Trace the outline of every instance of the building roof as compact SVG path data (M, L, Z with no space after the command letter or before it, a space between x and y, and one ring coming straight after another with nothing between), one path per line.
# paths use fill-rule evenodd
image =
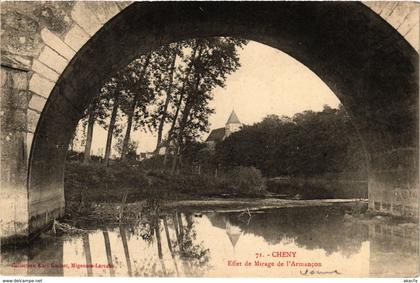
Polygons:
M212 130L210 134L206 140L207 142L210 141L214 141L219 142L217 141L222 141L225 135L225 128L223 127L224 128L220 128Z
M228 218L225 220L226 224L226 232L231 243L234 249L239 239L242 234L242 231L240 227L236 225L231 224Z
M234 110L233 109L229 117L227 122L225 123L228 124L241 124L241 123L238 118Z

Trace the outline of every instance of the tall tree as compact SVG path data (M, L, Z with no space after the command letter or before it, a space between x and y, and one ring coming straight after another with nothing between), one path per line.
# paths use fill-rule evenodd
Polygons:
M97 95L87 109L85 116L87 119L87 128L85 148L84 155L84 163L89 163L91 159L91 149L93 138L93 132L95 123L97 119L104 120L107 114L106 102L101 95Z
M109 112L111 111L109 122L105 121L100 121L103 123L100 123L107 132L107 138L106 142L104 159L104 163L108 166L111 153L112 140L114 135L117 136L120 134L121 130L116 128L116 124L118 119L118 113L121 101L127 98L122 88L124 85L124 77L120 71L116 76L112 77L104 86L101 90L101 95L106 99L108 103L107 107Z
M135 159L137 150L138 148L139 143L133 140L130 140L125 150L126 150L126 159ZM121 156L123 149L124 138L120 138L122 137L118 138L116 144L115 142L114 148Z
M122 150L121 154L121 158L123 161L126 157L128 146L133 125L134 118L138 118L140 120L146 112L146 104L150 99L150 95L148 92L148 84L145 76L151 57L151 53L141 58L136 60L131 63L128 67L131 74L130 78L132 79L128 90L131 95L131 99L128 106L125 110L127 117L127 123L126 132L124 137ZM136 114L136 110L142 113Z
M94 105L91 105L89 108L87 124L86 144L85 146L84 157L84 163L86 163L90 162L91 158L91 148L93 137L93 131L95 120Z
M222 37L199 39L194 40L197 55L190 58L191 71L189 73L184 82L186 96L184 106L179 121L176 135L177 143L177 150L173 158L172 173L174 173L178 163L186 138L192 138L191 134L198 130L209 130L205 127L207 119L213 110L209 108L208 103L212 98L212 91L217 87L224 87L228 75L237 70L240 66L237 49L247 43L245 40ZM188 133L187 129L191 130Z
M168 112L169 104L173 99L173 91L175 87L174 82L176 67L176 63L178 56L182 55L182 44L174 43L167 46L163 46L158 52L160 53L160 60L155 60L159 63L163 63L163 69L157 77L156 82L156 87L157 91L162 92L165 97L155 114L155 121L158 121L157 130L157 143L155 152L158 152L162 144L163 128L169 117Z
M279 117L275 115L269 115L260 122L250 126L244 126L241 131L234 133L216 146L216 161L224 166L253 166L261 170L264 175L272 177L284 175L295 176L308 176L328 174L344 173L358 178L366 176L366 157L357 132L351 123L350 118L342 107L335 109L326 106L321 112L307 111L296 114L292 117Z
M115 93L114 93L112 110L109 124L108 128L106 144L104 160L104 164L105 163L107 167L109 164L109 160L111 152L112 139L114 134L114 130L117 118L117 116L119 105L119 96Z

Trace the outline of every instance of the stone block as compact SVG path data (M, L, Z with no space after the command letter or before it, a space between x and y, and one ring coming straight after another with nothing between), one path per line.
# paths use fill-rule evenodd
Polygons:
M26 180L27 176L26 157L26 129L21 130L19 129L9 129L2 131L1 142L1 159L2 165L0 169L0 176L2 183L2 188L8 184L14 185L19 184L25 185Z
M89 40L90 36L89 34L88 34L82 29L77 25L73 25L73 27L69 30L64 39L64 42L69 45L72 49L77 51Z
M58 81L59 75L57 72L50 68L45 65L39 61L35 59L33 62L32 66L32 70L37 73L54 82Z
M98 19L95 15L87 6L85 2L80 1L75 4L71 13L72 19L82 27L89 35L93 36L102 26Z
M42 77L36 73L34 73L30 81L29 86L29 90L33 92L46 98L48 98L51 92L51 91L54 87L54 83Z
M0 206L2 209L1 236L2 244L6 242L12 238L16 238L20 237L25 238L28 236L28 231L29 225L28 221L29 217L28 212L28 203L26 187L23 184L19 185L5 184L2 182L1 196L0 201Z
M1 104L1 109L5 111L9 111L11 109L21 109L25 110L28 106L28 95L26 90L12 89L8 89L4 88L2 93Z
M417 25L418 27L419 17L419 7L418 3L410 2L400 2L397 7L394 11L392 17L388 17L388 19L392 25L396 28L398 27L398 31L403 35L412 29ZM394 22L398 22L398 25L394 25Z
M36 127L40 117L40 114L34 110L28 109L27 116L27 120L28 128L27 130L32 133L34 133L36 129Z
M12 87L15 89L23 90L27 90L28 86L28 83L27 72L17 71L19 72L12 72L10 73L12 78Z
M29 71L30 70L31 62L30 57L15 55L17 54L1 54L1 60L3 65L6 65L17 69Z
M8 75L6 71L2 66L0 69L1 71L0 75L1 83L1 87L3 88L6 84L7 83Z
M41 37L46 44L58 53L70 61L73 57L75 55L75 51L72 49L66 44L57 36L50 31L46 28L45 28L41 30Z
M406 38L408 42L410 42L417 51L419 51L420 50L419 45L420 47L419 34L419 24L416 24L410 31L406 31L408 32L405 37Z
M2 136L5 132L10 131L14 132L17 131L26 131L27 126L26 123L26 109L21 109L11 108L7 110L2 109L1 122L1 128Z
M97 17L101 24L104 24L117 14L121 11L120 10L119 7L114 3L116 2L107 2L91 1L89 2L85 2L86 5L95 15Z
M124 9L133 3L133 1L118 1L116 2L115 2L120 8L122 10Z
M43 109L47 100L47 99L41 96L37 95L33 94L35 95L32 95L31 99L29 102L29 108L35 110L39 112L42 112Z
M27 159L29 162L29 156L31 152L32 143L34 135L33 133L28 132L27 135L27 143L26 141L27 149Z
M68 61L63 57L46 45L38 58L38 60L57 72L57 73L61 74L62 72L66 67L68 63Z

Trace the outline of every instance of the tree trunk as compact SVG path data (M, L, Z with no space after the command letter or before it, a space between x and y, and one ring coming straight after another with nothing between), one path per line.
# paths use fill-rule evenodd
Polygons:
M127 127L125 135L123 142L122 150L121 155L121 160L125 160L128 148L128 146L130 139L132 124L137 100L134 96L133 100L132 104L131 104L129 112L127 116Z
M175 232L178 245L179 247L180 245L180 236L179 231L178 218L176 210L174 215L173 213L172 216L172 217L174 225Z
M185 106L183 110L182 117L179 127L179 131L177 137L177 149L178 147L177 153L174 157L172 167L171 173L173 174L177 168L177 165L179 165L181 156L180 155L182 151L183 147L183 145L184 131L187 124L188 118L189 117L196 98L196 93L198 89L200 78L199 74L196 74L195 80L196 78L196 80L192 90L189 94L186 101ZM198 56L199 59L201 56L201 49Z
M109 270L110 272L110 276L114 277L115 275L115 271L113 265L112 254L110 242L108 231L104 230L103 231L104 241L105 245L107 260L109 266L110 266Z
M183 83L182 89L180 93L180 98L178 102L176 112L174 118L172 122L171 128L168 135L168 144L175 136L174 132L176 123L182 103L188 81L188 79L192 69L194 61L195 61L197 52L198 50L198 59L201 55L202 49L198 42L194 48L192 58L190 64L189 63L187 74ZM172 175L175 171L179 152L179 148L181 145L180 141L182 142L181 128L180 127L180 132L178 134L178 143L176 152L174 152L173 156L171 173ZM190 96L188 96L185 107L184 106L184 111L185 113L185 108L189 108L189 104ZM180 124L181 126L182 124L182 120Z
M192 58L188 66L188 67L183 83L182 87L180 91L180 96L176 106L176 111L172 121L171 127L168 134L168 138L167 142L169 146L174 136L174 132L179 113L182 103L184 97L185 91L188 81L189 76L191 72L193 65L198 49L199 45L197 44L196 44L193 49L191 58Z
M169 145L170 144L166 143L165 153L163 163L163 170L166 170L167 162L169 154L170 148L169 149Z
M155 224L155 233L157 242L158 254L159 259L162 259L163 257L162 249L161 238L159 223L159 218L156 217Z
M178 213L180 214L177 213L179 227L179 230L181 242L185 241L184 240L184 231L182 219L182 213ZM179 214L179 218L178 216Z
M162 245L161 238L159 222L159 219L157 215L155 223L155 233L157 245L158 251L158 255L162 268L164 275L166 275L166 268L163 259Z
M114 103L111 115L110 122L108 129L107 137L105 154L104 159L105 165L108 166L109 164L109 160L111 152L112 141L113 137L113 133L115 126L118 109L119 104L118 95L114 95Z
M128 246L126 232L125 228L121 225L119 225L120 234L122 239L124 252L127 266L129 276L131 277L132 275L132 269L130 256Z
M158 153L161 146L163 129L167 115L167 110L172 94L171 94L173 86L174 73L175 69L175 64L177 56L175 52L173 59L170 66L170 79L168 87L166 91L167 92L163 110L162 115L160 119L159 124L157 136L157 144L155 152Z
M177 145L174 151L173 156L171 171L172 176L175 172L177 165L178 158L179 154L179 146Z
M128 148L128 146L130 139L132 125L134 114L137 104L139 98L139 94L135 93L133 97L133 100L129 110L128 117L126 133L124 138L121 156L121 160L125 160ZM150 53L146 59L146 60L138 81L140 81L143 79L150 61L151 55Z
M89 114L87 131L86 142L84 156L84 163L89 163L91 159L91 148L93 136L93 132L95 120L95 117L93 111L91 110Z
M89 277L93 276L92 267L91 268L92 263L91 250L90 251L89 235L86 233L85 232L82 236L83 242L83 247L85 255L86 261L87 274Z
M163 222L166 236L167 240L168 247L174 264L177 275L178 276L179 276L179 272L177 263L172 246L172 245L169 232L166 216L163 217Z

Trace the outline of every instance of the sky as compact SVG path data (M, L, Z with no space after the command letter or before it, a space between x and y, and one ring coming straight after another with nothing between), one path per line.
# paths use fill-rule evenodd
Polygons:
M214 97L210 104L215 109L215 113L209 117L210 129L220 128L224 126L233 108L242 123L249 125L261 121L265 116L272 114L290 116L305 110L321 111L326 104L336 109L340 101L320 78L305 66L285 53L265 45L251 41L239 52L241 67L227 78L225 88L215 88ZM153 151L156 146L156 134L146 133L138 131L132 134L132 138L139 142L138 152ZM96 124L94 130L92 148L95 155L105 147L107 133ZM208 133L202 136L203 141L207 137Z

